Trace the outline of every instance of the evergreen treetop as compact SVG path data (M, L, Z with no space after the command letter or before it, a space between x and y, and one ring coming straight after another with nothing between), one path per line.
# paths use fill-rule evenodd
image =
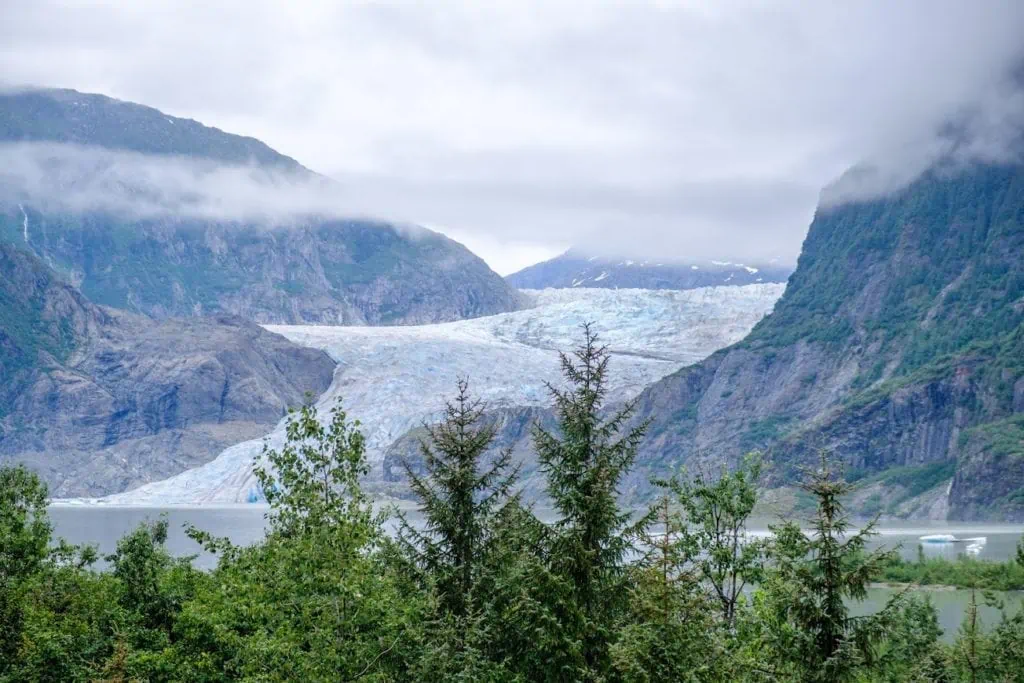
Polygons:
M484 461L496 436L496 426L482 424L485 410L484 402L471 398L467 379L458 379L456 399L446 403L443 421L435 425L425 425L428 437L419 443L425 474L418 474L407 460L402 463L425 520L425 526L420 530L401 516L400 542L417 564L435 579L443 605L456 616L465 616L469 608L470 596L482 565L482 557L492 539L497 513L502 505L519 499L512 491L518 478L519 466L513 463L511 450L501 450L489 464Z
M635 540L648 521L646 517L636 524L631 521L632 514L618 503L619 485L632 466L649 423L628 426L636 404L633 400L606 418L601 413L607 393L607 374L611 355L589 323L584 323L584 341L571 354L559 353L562 373L568 386L563 389L548 383L558 421L558 432L550 432L537 425L533 431L533 441L540 467L547 479L547 492L559 517L554 524L550 563L555 574L567 578L572 589L571 599L581 611L585 622L585 633L581 634L587 666L594 672L607 668L607 643L612 623L627 594L623 589L627 554L635 548Z

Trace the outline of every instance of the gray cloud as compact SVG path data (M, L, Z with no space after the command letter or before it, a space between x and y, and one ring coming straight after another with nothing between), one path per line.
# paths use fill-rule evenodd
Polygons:
M992 158L1005 148L1005 132L1019 123L1019 102L1001 86L1007 68L1023 56L1024 4L1015 0L861 0L835 3L603 2L386 3L251 2L200 4L109 2L100 7L44 0L7 0L0 23L0 71L9 81L72 87L138 101L235 132L254 136L341 182L343 209L441 227L477 250L504 272L526 260L588 239L640 255L794 260L822 187L856 163L867 161L880 171L870 183L832 195L832 200L889 190L909 180L945 148L937 132L952 117L971 115L971 143L957 150L962 156Z
M819 199L819 205L829 207L852 201L859 201L893 193L906 187L925 171L940 166L943 173L954 173L974 163L1021 163L1024 156L1024 83L1019 73L1011 71L1005 78L977 100L953 113L941 124L932 129L923 129L883 152L866 158L824 188Z
M97 147L55 143L0 143L0 199L6 203L28 203L48 211L107 212L139 218L160 218L178 215L184 218L281 224L308 214L336 216L351 215L336 184L326 179L307 174L279 172L250 165L228 165L187 157L152 156Z
M290 172L249 165L232 165L190 157L158 156L74 144L25 142L0 144L0 205L21 205L48 212L102 213L140 220L169 220L233 222L268 228L291 227L325 219L382 218L363 209L365 203L331 179L301 171ZM392 216L394 226L412 238L426 234L420 225Z

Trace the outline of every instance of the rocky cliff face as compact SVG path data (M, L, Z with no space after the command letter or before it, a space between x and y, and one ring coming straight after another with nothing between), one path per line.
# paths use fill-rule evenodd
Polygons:
M749 264L724 261L695 260L690 262L642 260L591 255L579 249L572 249L557 257L526 268L506 277L510 284L521 289L566 288L629 288L682 290L714 286L739 286L758 283L785 283L793 269L775 264Z
M95 306L53 274L31 254L0 244L0 406L0 462L25 462L42 474L56 496L109 494L176 473L209 460L227 445L267 432L291 407L301 404L307 391L317 395L330 386L335 362L322 352L298 346L245 320L228 316L155 322L143 317Z
M96 303L160 318L230 313L268 324L410 324L446 321L516 310L522 302L517 292L465 247L431 230L370 220L337 218L343 188L254 139L233 135L139 105L68 90L32 90L0 94L0 240L26 247Z
M654 420L639 463L644 476L686 464L732 462L749 449L767 450L770 460L769 485L788 485L822 447L844 461L850 476L881 486L871 512L914 514L909 498L926 494L921 482L942 493L950 518L999 517L1024 520L1024 447L1020 439L1021 400L1019 394L1024 366L1024 166L1008 165L934 171L894 196L819 209L806 240L799 264L773 314L761 322L744 341L658 382L641 395L640 416Z
M813 463L823 448L841 461L846 477L860 484L850 503L858 514L918 518L1024 520L1024 167L1018 164L935 170L901 192L877 199L821 208L812 222L798 266L774 310L743 340L654 383L639 395L637 420L652 420L637 463L620 492L634 503L654 496L648 480L687 468L732 465L752 449L767 455L766 497L775 505L796 506L791 489L803 466ZM498 438L531 461L528 434L510 421ZM416 458L406 438L389 455ZM552 420L543 409L531 419Z

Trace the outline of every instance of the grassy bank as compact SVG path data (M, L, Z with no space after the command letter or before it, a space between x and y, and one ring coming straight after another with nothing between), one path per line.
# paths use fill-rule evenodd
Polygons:
M886 564L881 577L882 581L891 583L951 586L961 588L974 588L1003 591L1024 590L1024 564L1014 561L1000 562L961 556L954 560L943 558L919 558L913 561L898 559Z

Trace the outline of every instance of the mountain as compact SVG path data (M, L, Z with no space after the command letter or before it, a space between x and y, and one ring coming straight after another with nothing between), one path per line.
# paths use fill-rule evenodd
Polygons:
M786 487L823 448L845 463L847 476L862 483L855 502L860 512L962 519L994 517L1024 521L1024 165L988 164L968 167L940 165L899 192L878 198L818 208L795 271L774 310L744 340L654 384L639 397L639 418L653 420L638 463L643 476L676 468L733 463L749 449L766 450L770 461L769 486Z
M24 462L40 473L57 496L113 493L202 464L230 444L265 433L281 419L288 408L301 404L307 391L318 396L331 382L335 363L323 352L298 346L250 322L235 317L155 321L137 315L93 305L79 291L62 281L33 254L0 242L0 463Z
M467 248L437 233L421 228L365 219L336 217L334 208L344 189L256 140L227 133L139 105L69 90L24 90L0 95L0 240L26 246L94 302L158 318L228 313L267 323L394 324L447 321L514 310L522 303L517 293Z
M628 288L684 290L702 287L762 283L785 283L793 269L773 264L757 265L719 261L663 262L648 260L643 261L590 255L580 249L571 249L557 257L528 267L506 277L508 283L519 289L570 288Z
M765 500L776 510L799 511L808 501L793 485L824 450L840 461L846 477L859 483L850 505L857 514L923 519L980 520L987 519L1024 520L1024 165L989 164L966 167L940 165L899 192L868 200L823 204L816 212L796 268L775 308L743 339L657 381L638 394L636 421L651 420L636 466L620 490L627 500L641 503L655 495L649 479L674 473L681 467L707 469L733 465L747 452L760 449L766 456ZM550 409L498 409L489 417L499 428L498 441L518 454L532 453L523 420L551 424ZM394 479L399 458L414 457L414 431L391 446L384 465ZM613 360L612 375L622 371L621 360Z
M0 142L50 142L96 146L151 155L172 155L206 159L235 164L253 164L288 171L311 173L292 158L282 155L257 139L227 133L192 120L169 116L157 109L96 94L88 94L69 89L32 88L0 92Z
M517 308L521 300L485 263L462 246L437 233L410 234L393 225L363 220L308 220L297 225L269 227L182 218L126 220L112 214L41 212L27 205L0 210L0 240L25 244L93 301L157 318L229 313L263 323L376 324L425 323L474 317Z
M588 289L544 290L531 310L471 321L422 327L369 329L314 327L274 328L294 341L324 349L346 364L324 399L344 394L352 416L364 421L376 473L389 493L402 493L396 462L414 455L420 421L434 417L455 373L469 374L489 403L500 444L525 458L528 494L540 492L532 472L528 424L551 421L550 409L539 380L558 378L552 350L572 345L575 322L595 319L613 351L611 405L636 395L639 420L652 420L637 463L620 492L638 503L654 495L649 479L685 468L715 468L736 463L745 452L757 449L766 453L766 500L776 507L798 511L807 501L793 485L823 449L842 463L846 477L860 484L850 504L855 512L908 518L1024 520L1024 165L989 164L931 170L906 188L885 196L818 207L795 272L773 310L744 335L743 315L735 316L735 336L723 334L726 311L737 313L755 301L725 296L769 285L669 292ZM231 447L208 465L112 498L113 502L244 500L251 490L250 469L259 441ZM703 361L680 354L689 343L705 349ZM666 296L684 297L686 308L667 304Z
M320 398L320 416L327 416L339 397L350 419L359 419L366 442L370 472L365 483L374 493L409 495L397 476L396 458L415 453L416 435L423 422L438 418L459 377L467 377L472 393L483 398L503 431L502 444L521 441L534 417L542 417L551 402L545 382L561 382L557 350L569 348L579 339L581 322L593 320L613 354L613 374L607 399L617 403L637 395L646 385L743 337L772 307L784 288L779 283L679 291L576 289L529 292L533 306L520 311L470 320L419 326L366 327L278 326L270 328L296 343L325 351L339 363L333 384ZM221 503L243 502L259 496L251 469L265 442L261 437L226 448L216 459L177 476L108 498L106 502L139 505ZM283 443L283 429L279 426L265 437L273 448ZM534 476L530 481L531 492L539 492L542 487ZM532 459L523 470L531 474L537 467ZM529 457L531 450L524 444L516 452Z

